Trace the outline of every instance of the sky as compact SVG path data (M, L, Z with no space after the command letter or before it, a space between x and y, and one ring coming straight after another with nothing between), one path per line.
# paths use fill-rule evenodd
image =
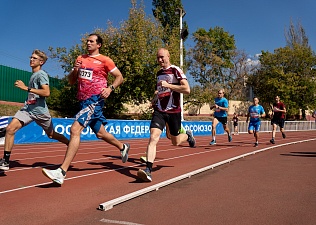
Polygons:
M48 53L48 47L65 47L69 49L73 46L80 43L80 39L84 34L93 32L97 28L106 29L109 20L118 28L121 22L128 19L131 0L96 0L92 1L80 0L34 0L30 1L22 0L0 0L0 26L1 30L0 41L0 64L22 70L31 71L29 64L29 57L34 49L40 49ZM295 25L300 23L304 28L311 47L315 52L316 46L316 32L315 19L316 0L310 0L220 0L181 0L186 14L183 19L187 22L190 34L188 39L185 43L186 48L193 47L192 33L201 28L208 30L217 26L221 27L235 37L237 49L244 50L252 59L256 54L260 54L262 50L272 52L276 49L286 45L285 32L289 27L291 19ZM59 63L50 58L43 67L51 76L60 78L64 75ZM146 14L152 17L152 0L144 0Z

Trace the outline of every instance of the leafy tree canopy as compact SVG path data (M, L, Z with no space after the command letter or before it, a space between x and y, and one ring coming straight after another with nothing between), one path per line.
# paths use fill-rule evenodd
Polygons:
M129 19L123 22L119 28L116 28L109 22L106 30L98 29L91 32L100 34L103 39L103 45L100 50L101 54L106 55L113 59L117 66L121 71L124 78L124 82L106 101L105 115L110 117L117 115L124 110L123 103L141 104L151 98L156 84L155 74L156 74L158 67L156 56L157 49L165 46L162 40L163 31L159 23L151 18L146 17L143 4L137 7L136 0L132 0L132 6L129 13ZM51 57L59 60L62 64L62 68L68 73L71 69L75 61L76 57L86 52L86 46L85 44L88 34L84 34L82 38L81 43L67 50L66 48L50 48ZM61 92L59 97L62 101L67 103L62 110L67 113L67 116L73 116L76 111L71 109L77 109L75 100L69 102L69 99L75 99L75 87L70 87L66 85ZM109 83L113 82L109 75Z
M315 107L316 102L315 97L316 85L315 81L316 75L315 70L311 69L316 63L316 57L309 47L306 47L295 43L294 45L276 49L274 53L264 52L263 50L260 60L261 67L255 74L255 75L249 78L248 82L254 89L255 95L260 96L261 100L271 105L274 101L274 98L277 94L287 106L287 111L289 116L294 115L299 113L299 109L306 109Z

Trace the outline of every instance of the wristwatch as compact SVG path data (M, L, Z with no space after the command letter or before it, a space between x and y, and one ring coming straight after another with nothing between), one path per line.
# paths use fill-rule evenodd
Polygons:
M30 92L31 88L28 87L27 91Z
M112 85L110 85L110 88L113 92L115 89L116 88Z

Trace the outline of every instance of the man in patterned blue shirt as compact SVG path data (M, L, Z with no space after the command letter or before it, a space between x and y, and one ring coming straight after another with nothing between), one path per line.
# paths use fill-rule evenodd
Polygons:
M265 117L266 114L265 113L264 108L260 105L259 104L259 99L256 97L254 97L253 100L253 105L252 105L249 107L246 121L248 124L249 116L250 118L250 122L248 126L248 133L250 134L254 134L255 140L256 141L254 145L254 147L257 147L258 145L258 139L259 135L258 133L260 129L261 122L260 117Z

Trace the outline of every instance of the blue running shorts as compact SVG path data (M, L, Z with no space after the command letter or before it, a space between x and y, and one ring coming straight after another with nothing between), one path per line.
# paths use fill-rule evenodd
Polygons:
M80 108L81 110L77 113L76 117L76 121L77 121L84 127L90 126L94 133L98 133L100 129L102 124L105 125L107 124L107 121L103 114L102 110L104 106L104 99L98 95L94 95L89 98L80 102Z

